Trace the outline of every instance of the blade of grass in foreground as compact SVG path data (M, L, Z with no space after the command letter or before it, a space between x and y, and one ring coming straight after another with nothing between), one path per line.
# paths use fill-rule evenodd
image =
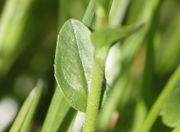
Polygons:
M180 81L180 65L179 65L174 73L171 77L167 84L160 95L157 100L154 104L149 113L147 116L147 117L139 132L149 132L153 124L157 118L159 114L162 107L167 100L168 98L169 97L176 86Z
M60 127L64 119L70 108L70 106L66 101L63 96L60 90L61 89L57 87L56 89L50 105L45 121L43 125L42 132L57 131Z
M65 131L68 132L72 132L73 125L74 125L77 112L76 110L71 107L66 114L66 116L65 116L63 121L59 127L58 131L60 132L63 131L61 132Z
M43 85L41 81L40 80L37 84L37 85L31 92L24 103L17 116L14 123L13 124L10 130L10 132L27 132L31 129L30 128L32 121L33 118L40 99L40 97L42 93L42 91Z
M179 104L180 96L180 82L178 86L177 84L177 86L173 91L173 92L166 102L163 106L163 108L161 109L160 116L161 114L163 124L171 128L175 128L178 127L179 123L180 125L180 102Z

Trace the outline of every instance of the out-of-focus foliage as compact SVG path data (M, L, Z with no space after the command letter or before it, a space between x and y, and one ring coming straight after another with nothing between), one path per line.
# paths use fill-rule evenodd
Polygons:
M180 63L180 0L174 0L91 0L91 6L88 6L89 0L0 0L0 102L9 97L14 100L15 104L12 113L21 108L25 110L23 103L34 86L39 79L43 80L44 85L41 99L35 110L30 131L64 131L81 130L84 119L76 114L78 110L85 111L89 94L88 87L84 87L86 95L82 94L85 99L82 99L81 96L77 96L80 101L74 100L78 103L74 105L77 110L75 110L64 94L63 90L67 90L66 93L71 92L68 97L73 99L75 93L64 87L58 88L55 91L56 86L54 74L54 68L55 50L60 29L66 20L72 18L82 22L83 26L87 26L90 37L86 39L92 39L92 45L95 44L94 49L96 54L103 55L102 68L106 60L105 68L102 71L104 78L102 82L102 88L96 125L97 131L111 131L138 132L143 125L149 112L163 90L171 76ZM179 90L179 84L172 92L165 102L161 110L155 118L159 118L154 122L150 131L155 132L166 132L171 131L176 132L180 132L180 120L179 113L180 109ZM65 47L56 61L62 60L70 62L67 58L68 53L72 55L71 59L75 62L79 61L73 50L65 44L73 39L67 37L74 32L67 28L60 38L64 43ZM122 27L132 25L138 25L144 24L143 28L134 32L122 39L118 39L122 35ZM9 131L12 122L10 117L5 129L0 128L4 131ZM68 64L66 68L70 67L72 72L78 71L76 65ZM87 44L90 40L86 41L85 39L79 39L80 43ZM59 75L58 82L67 79ZM85 74L80 72L73 74L78 78L80 74ZM0 112L0 119L8 118L8 116L3 116ZM107 42L108 47L106 50L102 49ZM93 57L97 59L97 55L90 55ZM84 80L80 77L78 83ZM56 65L57 69L62 67ZM134 30L137 26L132 26ZM80 36L85 35L76 33ZM101 2L102 7L98 5ZM99 45L101 50L98 51ZM66 37L66 42L63 41ZM81 27L74 27L79 29ZM73 84L67 84L72 86Z
M31 92L25 101L14 122L10 130L12 132L18 131L22 132L25 131L29 131L31 127L33 117L34 117L35 112L37 109L38 104L43 90L43 83L40 81L39 81L36 86Z
M180 90L179 85L174 91L172 95L169 98L168 102L166 102L166 103L162 109L161 112L161 116L162 114L164 124L165 124L170 127L174 127L173 128L178 126L180 123L180 117L179 119L180 113L179 111L180 107L179 101L180 96L179 93L180 95Z

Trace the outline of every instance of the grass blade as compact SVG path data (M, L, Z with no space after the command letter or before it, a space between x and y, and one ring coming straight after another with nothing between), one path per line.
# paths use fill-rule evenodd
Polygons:
M57 87L56 89L50 105L49 108L47 115L42 128L42 132L57 131L60 127L64 119L70 108L70 106L65 100L59 88Z
M122 22L123 22L125 14L127 10L128 6L130 2L130 0L113 0L112 6L110 12L109 17L109 21L110 25L115 26L119 25L120 23L120 26Z
M162 92L155 103L154 104L149 113L145 121L140 130L140 132L146 132L150 131L150 129L152 126L154 122L157 118L163 105L171 94L174 89L179 82L180 80L180 66L178 66L176 70L172 76L171 77L167 84L164 88Z
M166 103L164 105L160 113L161 113L162 118L162 122L167 126L172 128L176 128L180 123L180 102L179 104L180 96L180 85L178 85L171 95L168 99Z
M0 76L5 74L11 66L12 64L20 53L23 47L19 41L22 35L25 24L29 15L29 11L31 6L32 6L33 0L9 0L7 1L1 17L0 26ZM18 49L18 53L17 51Z
M90 1L88 5L87 9L83 17L82 21L86 26L91 27L95 18L96 3L96 0L90 0Z
M14 122L10 130L10 132L26 132L30 130L31 123L35 113L36 109L38 105L39 99L40 101L40 95L41 97L43 85L41 81L39 81L36 86L31 92L25 101Z
M65 117L61 125L61 127L60 125L58 131L62 132L60 131L64 132L63 131L71 132L72 130L72 128L74 124L75 119L77 112L76 110L71 107L68 112L67 112Z

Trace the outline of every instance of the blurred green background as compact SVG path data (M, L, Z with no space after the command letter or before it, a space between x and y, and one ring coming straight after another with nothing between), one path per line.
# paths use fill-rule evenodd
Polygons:
M40 129L43 122L55 88L54 70L53 68L57 36L61 26L69 18L75 18L81 20L89 2L88 0L13 0L0 0L0 131L7 131L15 116L18 110L29 93L36 83L39 78L43 79L45 86L38 110L34 119L32 131L36 131ZM148 105L150 107L175 68L180 62L180 0L164 0L157 15L156 19L157 21L153 28L154 32L153 42L154 50L153 56L154 56L151 89L147 89L144 95ZM116 127L124 127L124 131L126 132L130 124L120 119L132 119L133 115L126 113L134 113L134 100L138 95L137 88L139 87L142 77L144 65L147 58L145 49L146 45L146 41L144 41L133 60L133 63L131 67L131 80L129 85L135 90L135 92L129 91L131 96L125 106L122 110L125 114L118 120ZM136 19L142 11L143 4L143 0L130 0L121 25L124 25L136 23ZM107 63L109 63L107 69L107 81L113 84L113 78L117 78L117 66L120 70L121 64L112 63L116 61L111 58ZM159 118L153 130L155 132L165 131L169 132L171 130L164 126ZM149 93L153 95L150 99ZM116 52L120 52L120 50L115 50ZM115 49L120 47L115 46Z

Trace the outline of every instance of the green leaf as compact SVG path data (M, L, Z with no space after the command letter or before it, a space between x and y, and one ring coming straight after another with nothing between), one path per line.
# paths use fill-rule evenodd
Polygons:
M94 45L97 50L102 48L105 47L109 48L111 45L119 40L124 38L133 33L137 30L141 28L142 28L143 25L138 26L132 25L128 26L111 28L112 27L106 27L94 32L93 34L92 32L91 38Z
M56 89L50 105L49 108L48 113L47 113L45 121L43 125L42 132L57 131L60 127L64 119L70 108L70 106L65 100L59 88L57 87Z
M90 30L79 21L77 20L71 19L66 22L65 23L60 31L58 38L57 47L56 46L55 65L55 74L56 80L61 89L63 94L65 98L71 105L71 106L80 111L86 111L87 102L88 90L91 79L92 69L94 59L93 58L93 47L91 43L90 36Z
M37 85L31 92L24 103L19 112L10 130L10 132L26 132L30 130L30 128L32 121L33 118L40 99L40 97L42 93L42 89L43 85L41 81L40 80L37 84Z
M118 41L124 38L138 30L142 28L144 26L142 25L138 26L132 25L131 26L119 27L112 28L110 27L101 28L101 29L96 31L92 33L91 38L92 41L96 50L96 58L98 63L102 70L103 68L104 70L104 66L108 51L110 47L113 44Z
M176 88L171 96L170 96L168 101L167 101L162 109L161 113L162 117L162 120L164 124L170 127L175 127L179 125L180 123L180 102L179 104L180 96L180 86Z

